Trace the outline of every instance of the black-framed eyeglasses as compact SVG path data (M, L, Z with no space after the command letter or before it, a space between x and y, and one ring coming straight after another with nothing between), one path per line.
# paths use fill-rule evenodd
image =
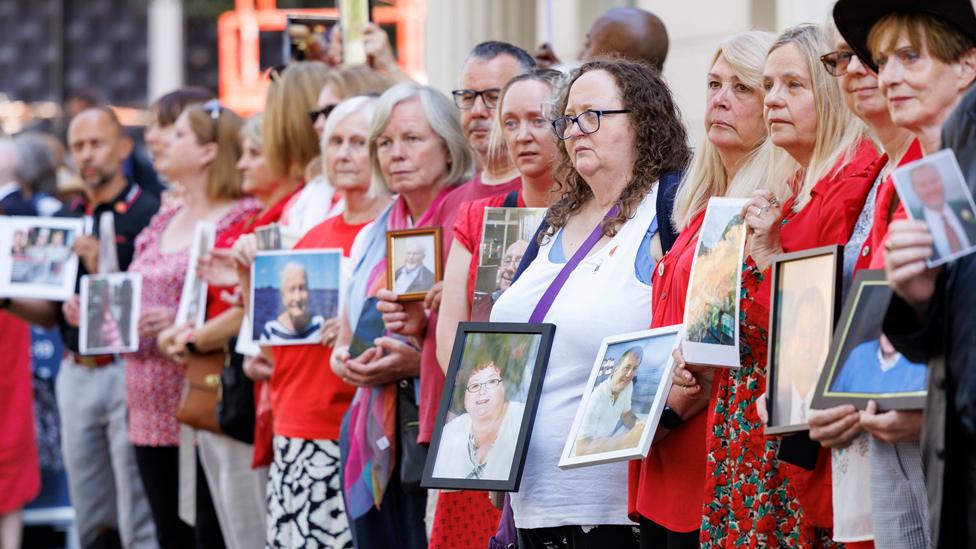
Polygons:
M327 118L337 105L329 105L318 110L310 111L308 114L313 124L317 121L320 116Z
M561 140L567 140L573 125L575 123L583 134L592 134L600 129L602 117L606 115L631 113L629 109L605 110L597 110L591 109L581 113L575 117L571 116L561 116L552 120L551 124L556 137Z
M849 64L852 58L856 57L855 53L851 51L834 51L821 56L820 59L827 72L833 76L838 77L845 75L847 73Z
M476 100L480 96L486 108L490 109L494 109L497 105L501 92L500 88L490 88L482 90L460 89L451 91L456 105L459 109L466 110L473 108Z
M217 99L211 99L203 104L201 107L210 117L214 122L218 122L221 112L222 108Z

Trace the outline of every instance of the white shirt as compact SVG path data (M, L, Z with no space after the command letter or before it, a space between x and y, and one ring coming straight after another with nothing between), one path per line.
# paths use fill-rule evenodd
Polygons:
M651 321L651 287L637 280L634 264L640 244L655 215L656 185L631 218L607 244L581 262L568 278L543 321L557 325L519 490L510 496L517 528L538 528L568 525L631 525L627 515L627 462L621 462L561 470L558 463L602 340L606 336L646 329ZM521 276L495 303L490 317L493 322L526 322L545 291L564 265L549 261L549 252L556 238L550 238L540 249L538 255Z
M432 475L438 478L449 478L466 479L476 466L470 459L468 445L472 422L469 414L465 413L453 419L444 426ZM510 401L494 443L486 456L485 467L479 478L483 480L505 480L509 478L524 412L524 403Z
M608 437L613 435L623 413L630 410L632 401L633 383L629 381L625 388L614 401L612 393L611 386L613 375L597 386L591 395L577 435L577 439Z
M949 226L951 227L957 236L962 247L960 251L972 246L967 234L962 224L953 210L952 211L947 202L943 207L942 212L923 208L924 219L933 238L935 250L939 257L934 259L950 256L954 253L951 249L942 216L944 214Z
M408 289L420 273L422 264L418 264L418 266L412 270L410 270L405 267L395 279L394 289L395 293L400 294L407 293Z

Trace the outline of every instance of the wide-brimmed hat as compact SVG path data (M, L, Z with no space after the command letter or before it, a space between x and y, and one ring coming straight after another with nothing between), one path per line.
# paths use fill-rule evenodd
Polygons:
M976 15L969 0L838 0L833 11L834 21L841 35L856 54L861 61L877 73L877 67L867 44L868 35L875 24L886 15L899 12L912 13L925 13L940 18L968 36L976 43Z

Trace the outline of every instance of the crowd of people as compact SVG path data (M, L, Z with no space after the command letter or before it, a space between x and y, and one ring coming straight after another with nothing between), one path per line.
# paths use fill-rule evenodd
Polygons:
M57 381L63 455L82 547L574 548L807 547L976 548L976 369L973 348L976 259L969 255L932 269L925 264L942 244L901 205L891 176L896 167L948 148L955 153L970 188L976 187L976 12L966 0L838 0L830 20L773 33L751 30L724 38L701 72L706 91L704 138L693 148L672 94L660 72L669 48L664 22L642 9L615 7L594 22L578 63L562 63L544 46L535 55L497 40L480 43L466 56L452 94L413 82L395 66L386 36L373 24L366 29L370 66L345 67L304 60L271 71L264 111L244 121L203 88L176 89L153 102L144 141L162 185L143 185L132 168L132 145L111 107L93 106L75 114L66 133L69 162L57 158L50 143L29 135L0 143L3 215L113 216L118 269L143 276L137 353L83 356L78 351L79 297L60 302L21 298L0 299L0 339L8 382L0 383L0 548L20 546L20 510L40 488L29 395L29 324L59 327L66 350ZM780 437L765 433L771 265L775 256L829 245L843 246L843 287L862 269L883 269L894 293L884 320L884 355L929 366L925 410L882 410L844 405L802 414L809 432ZM672 384L650 452L640 460L566 469L557 466L602 340L608 336L683 323L692 266L710 197L745 198L746 247L738 298L739 368L725 369L687 363L678 347ZM501 498L482 491L425 490L409 472L432 438L458 324L476 317L498 322L550 322L556 329L518 490ZM306 300L274 321L282 333L318 331L322 342L242 350L252 283L250 272L268 227L292 250L341 249L343 285L337 317L311 317L306 310L310 273L298 264L286 274ZM517 427L496 428L509 407L499 363L465 366L462 390L497 400L498 417L466 411L451 449L471 453L462 475L505 474L483 466L494 448L512 448ZM532 239L507 248L495 291L474 300L486 208L546 208L545 220ZM187 380L214 359L224 373L220 429L196 428L178 418ZM195 266L208 288L204 322L175 322L197 221L216 226L215 246ZM441 227L443 281L433 281L423 247L407 245L404 266L388 270L387 234L397 229ZM612 403L628 390L643 356L636 346L601 387ZM83 273L99 273L99 226L71 243ZM84 184L60 200L49 179L70 165ZM357 349L358 326L381 314L383 334ZM580 455L598 451L594 425L580 433ZM398 301L416 285L432 288L422 301Z

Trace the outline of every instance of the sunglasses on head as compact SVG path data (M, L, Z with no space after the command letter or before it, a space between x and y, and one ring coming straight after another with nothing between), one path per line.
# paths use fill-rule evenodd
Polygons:
M222 108L217 99L211 99L203 104L201 107L211 118L214 122L218 122L221 112Z

